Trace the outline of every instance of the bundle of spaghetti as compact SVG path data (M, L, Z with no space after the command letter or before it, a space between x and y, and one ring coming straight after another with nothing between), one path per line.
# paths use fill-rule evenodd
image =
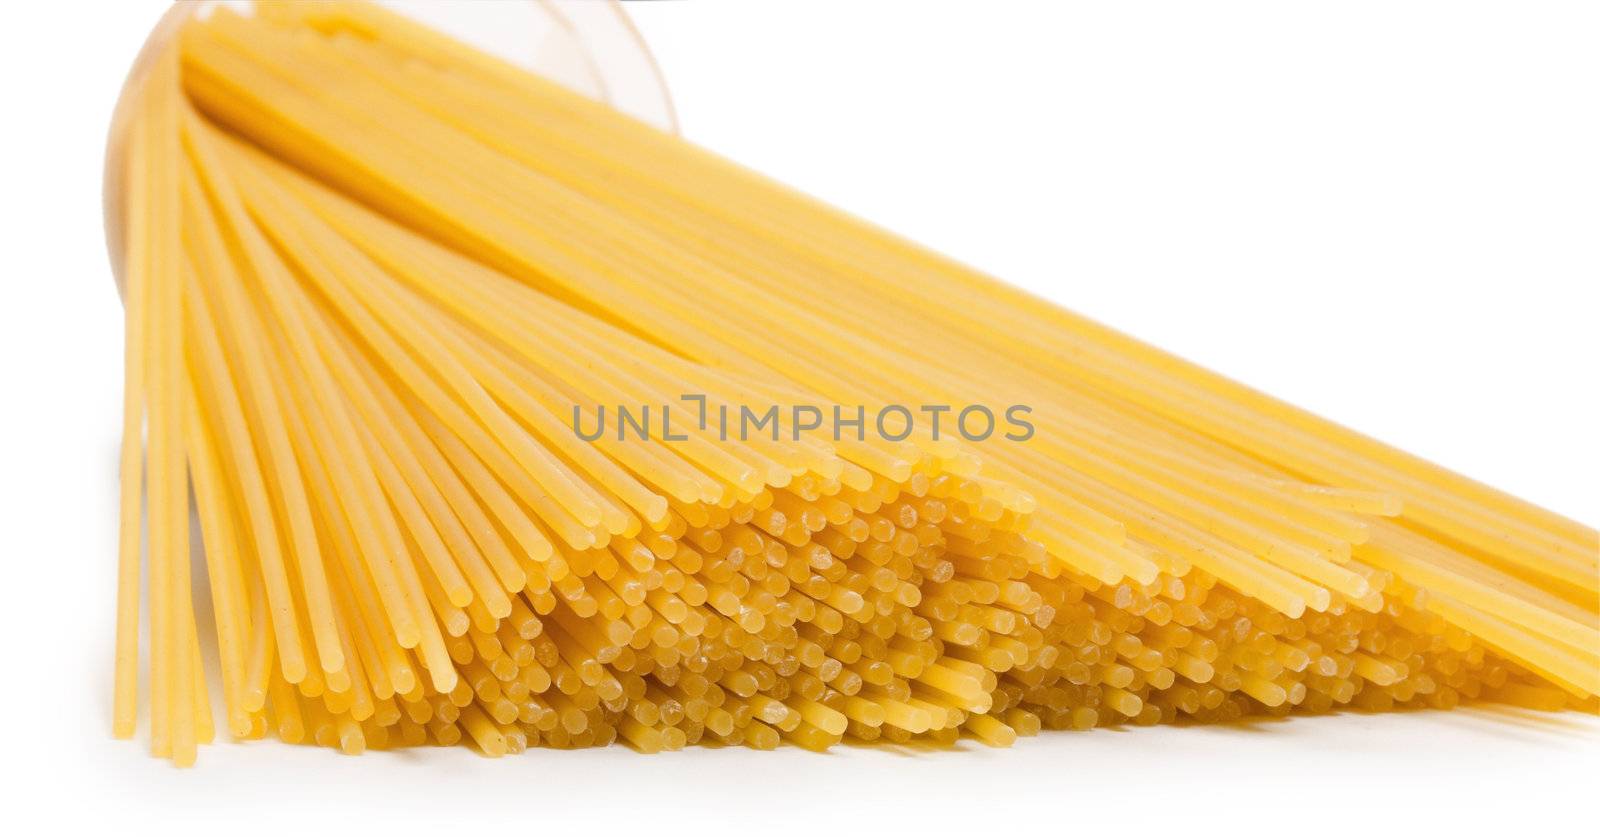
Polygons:
M127 359L115 730L132 735L136 706L141 510L149 518L152 746L183 764L212 732L183 528L190 479L199 511L228 731L345 749L466 741L486 753L625 742L644 752L702 742L823 748L841 740L948 743L964 733L996 745L1045 728L1231 720L1257 713L1454 705L1463 698L1593 710L1600 685L1596 532L1337 427L986 278L550 83L366 3L258 3L252 16L221 8L187 24L144 81L127 151ZM1027 405L1029 434L994 435L994 410L947 409L945 424L883 427L892 405ZM728 434L725 420L756 404L867 416L848 433L802 434L797 411L779 410L754 434Z

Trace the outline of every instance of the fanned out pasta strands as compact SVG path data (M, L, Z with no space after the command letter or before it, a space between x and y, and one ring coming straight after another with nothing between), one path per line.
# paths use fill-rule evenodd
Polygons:
M822 750L842 741L949 744L963 734L999 747L1044 730L1496 701L1543 709L1596 709L1600 683L1600 544L1595 531L1321 420L1010 288L378 7L338 1L220 8L186 22L137 86L124 158L127 345L114 732L135 732L142 539L148 541L152 749L184 765L213 734L198 631L215 632L227 732L342 750L467 745L489 756L620 742L646 753L706 743ZM196 625L183 515L193 487L215 624Z

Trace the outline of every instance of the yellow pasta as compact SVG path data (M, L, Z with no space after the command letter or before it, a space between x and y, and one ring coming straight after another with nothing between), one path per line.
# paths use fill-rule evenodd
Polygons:
M136 84L122 155L127 345L114 732L135 733L142 515L148 519L151 747L183 765L213 733L198 632L215 633L227 732L344 751L465 744L489 756L620 742L646 754L702 743L823 750L842 741L949 744L964 734L996 747L1051 730L1498 700L1527 708L1595 710L1600 686L1600 544L1595 531L1336 426L1010 288L550 83L369 4L342 1L219 8L185 21ZM193 487L214 622L197 626L185 526Z

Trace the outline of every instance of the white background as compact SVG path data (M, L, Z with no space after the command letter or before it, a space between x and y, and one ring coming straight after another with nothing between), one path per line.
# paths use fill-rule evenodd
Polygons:
M1429 3L717 2L629 4L666 73L688 136L1027 288L1358 428L1593 524L1600 521L1600 409L1595 289L1600 280L1600 24L1594 3ZM536 753L495 763L459 751L368 755L357 760L273 743L209 747L196 771L181 772L108 735L121 318L102 247L99 195L103 133L125 69L164 2L10 3L0 33L5 107L0 125L4 303L0 305L5 586L0 589L0 831L25 823L251 833L281 828L536 829L870 833L924 822L953 829L1324 831L1593 824L1600 735L1595 719L1483 710L1309 719L1225 729L1143 729L1048 735L1008 750L947 753L699 751L640 758L627 751Z

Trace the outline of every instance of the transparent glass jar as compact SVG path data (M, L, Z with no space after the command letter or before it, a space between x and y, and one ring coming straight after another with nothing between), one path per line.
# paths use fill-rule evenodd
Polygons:
M519 65L672 133L679 129L662 73L642 38L618 0L526 0L522 2L441 3L434 0L379 0L382 5ZM186 20L226 0L176 1L147 37L126 78L108 131L103 186L107 248L119 294L122 290L125 142L132 107L150 64Z

